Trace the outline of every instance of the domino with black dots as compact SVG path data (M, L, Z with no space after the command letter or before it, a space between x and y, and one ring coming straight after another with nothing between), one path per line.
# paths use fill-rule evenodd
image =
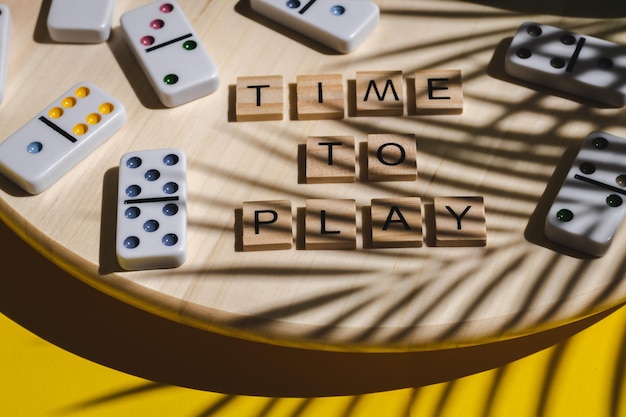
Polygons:
M122 127L126 120L126 112L122 103L92 83L83 82L71 88L4 141L0 145L0 172L31 194L37 194L47 189Z
M505 64L505 72L516 78L560 91L572 95L617 107L625 106L626 102L626 46L589 36L534 22L525 22L518 29L506 53Z
M10 10L6 4L0 4L0 101L1 103L5 95L7 80L9 53L9 49L11 33L11 28L12 22Z
M250 0L252 9L268 18L341 53L347 53L352 51L360 45L374 30L378 24L380 12L377 4L369 0L343 0L339 2L335 0Z
M159 0L124 13L120 20L123 31L130 47L160 100L165 106L174 107L208 95L216 91L219 86L219 75L218 68L198 37L178 4L169 0Z
M626 139L604 132L591 132L584 141L548 213L545 223L545 233L549 239L562 245L595 257L603 256L608 250L615 234L626 215Z
M138 270L164 268L172 268L182 265L186 258L187 202L186 171L186 158L184 152L178 149L157 149L131 152L124 155L120 160L118 194L116 240L116 251L118 262L125 270Z

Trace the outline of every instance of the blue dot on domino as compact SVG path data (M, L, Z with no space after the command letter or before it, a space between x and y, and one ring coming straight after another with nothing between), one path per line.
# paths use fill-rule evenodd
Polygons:
M158 170L154 169L149 169L151 170L146 171L145 176L146 180L151 181L155 181L159 179L160 177L160 173Z
M167 194L173 194L177 192L178 190L178 186L176 183L172 182L167 182L163 187L163 192Z
M174 234L173 234L169 233L171 234L167 234L163 237L162 241L165 246L175 246L178 241L178 237Z
M163 163L168 166L172 166L178 163L179 159L177 155L173 154L169 154L165 156L163 160Z
M141 214L141 210L137 207L133 207L135 206L131 207L130 207L125 210L125 217L129 219L133 219L137 218Z
M163 214L167 216L172 216L177 214L178 212L178 206L175 204L166 204L163 208Z
M144 230L149 233L154 232L159 229L159 225L158 221L154 220L149 220L144 223Z
M132 185L126 188L126 195L129 197L134 197L138 196L141 192L141 187L137 185Z
M345 12L345 8L342 6L338 5L331 7L331 14L338 16L343 15Z
M31 154L35 154L39 153L43 149L43 145L39 142L31 142L27 147L27 152Z
M136 236L129 236L131 237L127 237L124 241L124 247L128 249L133 249L139 246L140 241L139 240Z
M126 165L130 168L136 168L140 167L142 163L141 158L137 157L132 157L128 159Z

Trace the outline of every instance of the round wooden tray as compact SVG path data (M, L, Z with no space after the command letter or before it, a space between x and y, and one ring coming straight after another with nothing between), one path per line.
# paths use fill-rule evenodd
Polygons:
M47 1L38 16L23 2L8 0L13 19L8 91L0 109L2 132L7 137L77 81L92 81L124 103L129 117L124 128L48 190L37 196L26 195L6 179L0 178L0 217L31 245L78 278L107 293L159 315L219 333L276 344L334 350L399 351L438 349L513 337L563 325L620 304L626 299L624 248L626 231L620 232L605 258L587 259L548 242L542 233L546 211L582 140L593 130L604 130L626 138L624 109L604 108L509 79L503 72L503 50L523 20L534 20L626 44L626 32L622 19L558 18L534 10L533 16L468 2L380 0L381 23L372 36L352 54L337 55L253 13L246 2L184 1L179 2L220 68L222 85L215 94L174 109L162 108L123 39L118 16L144 2L128 1L118 4L112 38L106 43L94 45L66 45L49 42L45 28ZM188 156L189 220L188 260L182 267L169 270L124 272L116 265L114 248L117 166L123 152L162 147L182 147ZM435 196L484 196L487 222L487 247L364 249L362 219L373 198L419 196L427 208ZM349 184L304 184L299 181L299 152L307 136L353 135L358 145L371 133L413 133L418 139L418 180L368 183L357 171L357 182ZM464 111L462 115L354 117L354 81L357 70L401 70L408 85L416 69L460 69L463 75ZM309 198L349 198L357 200L357 250L303 250L296 213ZM289 199L294 207L294 249L245 253L237 249L237 214L245 201ZM293 118L296 75L341 73L346 83L347 116L342 120L297 121ZM283 121L234 122L235 83L238 76L282 74L285 84L285 112ZM433 232L425 216L426 243Z

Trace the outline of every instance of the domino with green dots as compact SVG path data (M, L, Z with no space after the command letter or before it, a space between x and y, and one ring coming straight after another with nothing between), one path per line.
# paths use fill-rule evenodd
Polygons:
M219 71L213 60L206 50L178 4L173 1L158 0L125 13L121 16L120 24L130 47L160 100L166 107L176 107L215 92L219 86Z
M139 270L176 267L184 263L186 256L187 204L186 170L186 158L183 150L171 148L136 151L130 152L122 156L119 167L116 242L116 251L118 262L123 269L130 270Z
M626 215L626 139L604 132L591 132L584 141L548 213L545 223L545 233L549 239L562 245L595 257L603 256L607 252L620 225Z
M30 194L37 194L47 189L122 127L126 120L126 112L122 103L92 83L84 82L72 87L0 144L0 172L10 179Z

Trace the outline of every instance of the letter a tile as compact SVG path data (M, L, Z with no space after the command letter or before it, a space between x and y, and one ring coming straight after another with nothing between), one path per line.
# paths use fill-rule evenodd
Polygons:
M405 197L401 198L387 198L371 199L372 246L375 248L408 247L418 247L422 246L422 226L421 199L418 197Z
M243 227L243 251L291 249L293 240L292 227L292 213L291 202L288 200L273 200L271 201L266 201L244 202L242 219Z
M274 76L254 76L238 77L236 87L236 97L235 112L237 121L252 121L275 120L282 120L284 103L283 78L279 75Z
M437 246L485 246L487 238L485 208L483 197L434 197L435 234L435 241Z
M403 75L402 71L361 71L356 73L356 112L358 116L402 116L404 112L403 79Z

